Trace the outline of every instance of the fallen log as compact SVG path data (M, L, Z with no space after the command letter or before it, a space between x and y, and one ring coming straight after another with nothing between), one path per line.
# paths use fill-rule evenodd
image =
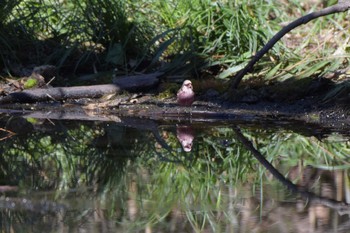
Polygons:
M0 104L15 103L30 103L48 101L61 101L67 99L94 98L99 98L105 95L112 94L117 94L121 92L121 90L131 91L144 90L148 90L156 86L159 82L159 77L162 73L157 72L151 74L131 76L129 78L128 76L114 80L114 84L95 85L89 86L62 87L48 88L40 88L24 90L19 92L15 92L11 93L6 96L0 98Z
M118 94L121 90L117 85L111 84L107 84L105 85L84 86L68 87L45 88L30 89L19 92L14 92L4 97L0 98L0 104L11 103L30 103L46 101L58 101L66 99L92 98L97 98L101 97L106 94L114 94L114 93Z

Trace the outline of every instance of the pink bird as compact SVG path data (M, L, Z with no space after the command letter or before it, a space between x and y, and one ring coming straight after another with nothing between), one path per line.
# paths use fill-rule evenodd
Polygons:
M182 85L182 86L177 93L177 103L182 106L191 106L194 101L194 98L195 94L193 90L192 82L189 80L185 80Z

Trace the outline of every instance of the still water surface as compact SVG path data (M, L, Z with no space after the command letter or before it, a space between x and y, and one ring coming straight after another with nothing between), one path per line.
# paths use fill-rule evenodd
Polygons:
M119 121L84 121L25 118L3 114L1 118L0 197L0 232L211 232L347 232L350 228L350 208L345 204L350 202L349 181L350 152L348 137L341 133L293 122L224 123L158 122L144 119L126 118Z

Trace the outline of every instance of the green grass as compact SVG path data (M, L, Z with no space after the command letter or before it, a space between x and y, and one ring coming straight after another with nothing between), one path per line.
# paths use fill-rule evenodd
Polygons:
M56 0L20 0L14 1L4 0L0 6L0 39L1 59L0 68L9 74L21 76L20 70L34 65L51 64L59 66L61 73L71 74L91 73L117 69L119 73L148 72L161 69L170 75L195 74L199 78L204 71L222 79L228 79L244 66L251 57L285 24L313 10L319 9L321 5L309 5L296 0L264 1L224 1L196 0L192 1L180 0L150 0L125 1L119 0L89 0L85 1L77 0L60 1ZM349 15L344 13L319 19L292 31L256 64L252 77L260 76L268 80L283 80L293 77L301 78L320 75L337 70L349 62L349 49L347 42L350 36L348 21Z

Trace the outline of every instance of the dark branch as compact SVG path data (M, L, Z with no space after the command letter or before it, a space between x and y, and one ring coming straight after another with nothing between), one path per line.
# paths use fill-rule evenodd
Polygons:
M331 14L347 11L350 7L350 1L344 1L330 7L328 7L319 11L311 13L300 18L292 22L283 28L274 36L268 42L263 48L256 53L256 54L244 68L236 74L231 83L230 89L232 90L237 88L239 84L242 79L247 73L251 71L256 62L258 62L263 56L265 54L286 34L295 28L310 21L319 17L324 16Z

